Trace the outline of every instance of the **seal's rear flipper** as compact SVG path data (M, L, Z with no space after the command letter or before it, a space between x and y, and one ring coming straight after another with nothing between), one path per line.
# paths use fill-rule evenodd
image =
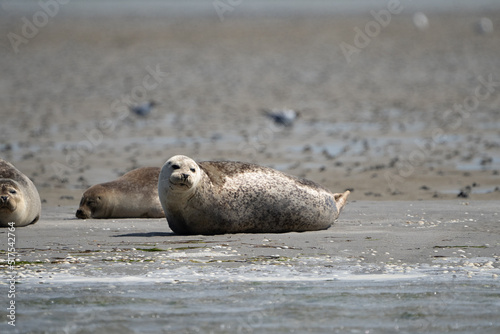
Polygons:
M333 194L338 212L339 214L345 205L347 203L347 199L350 193L350 191L348 190L343 193L337 193Z

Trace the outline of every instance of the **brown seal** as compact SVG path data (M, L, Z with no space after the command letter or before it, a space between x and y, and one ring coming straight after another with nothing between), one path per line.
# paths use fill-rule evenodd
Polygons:
M33 183L30 179L8 162L0 159L0 227L8 227L10 222L14 222L16 227L24 226L35 223L39 220L41 213L41 203L38 191Z
M82 197L79 208L76 212L76 217L81 219L96 218L161 218L165 217L162 207L159 201L157 190L158 177L161 169L157 167L144 167L130 171L114 181L95 185L86 190Z
M162 168L159 179L158 192L169 226L176 234L264 233L300 232L326 229L332 225L346 203L349 191L335 194L311 181L294 177L273 169L253 164L237 162L203 162L197 163L189 157L179 155L169 159Z

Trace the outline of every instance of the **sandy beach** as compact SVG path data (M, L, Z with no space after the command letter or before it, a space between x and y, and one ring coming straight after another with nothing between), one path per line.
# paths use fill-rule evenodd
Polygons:
M378 333L417 333L442 332L465 333L475 330L485 333L495 333L500 327L497 317L500 265L499 218L497 201L390 201L361 201L351 203L337 224L327 230L314 232L275 234L233 234L214 236L179 236L172 233L163 219L78 220L67 213L70 208L62 206L49 211L43 223L16 230L18 261L13 271L4 266L8 273L17 277L18 326L14 329L4 323L0 328L15 333L159 333L302 332L355 332L362 330Z
M437 201L404 202L398 201L388 203L369 201L354 202L344 213L342 219L330 229L316 232L265 234L233 234L213 236L179 236L172 233L164 219L79 220L66 214L68 207L61 207L52 211L43 226L30 226L17 231L19 259L27 263L20 270L20 276L48 283L59 271L82 278L94 276L99 266L97 277L121 267L124 273L141 276L152 271L170 271L181 266L204 267L210 264L222 268L243 268L257 264L293 265L297 270L312 271L301 265L334 268L333 272L345 270L354 274L393 274L413 272L420 274L441 274L444 268L457 267L446 272L455 276L480 275L495 279L500 271L500 240L497 228L500 221L496 201L463 202ZM182 281L191 279L176 276L175 280ZM141 261L141 266L124 266ZM331 279L336 276L326 275L323 279ZM308 259L315 260L308 264Z
M0 323L1 332L128 332L119 326L121 320L131 332L290 332L295 328L319 333L334 328L340 332L454 332L470 332L471 324L485 333L496 333L500 327L498 296L500 264L500 221L498 206L500 198L500 10L427 12L428 26L416 26L411 8L391 15L389 23L381 25L370 11L381 12L385 6L349 13L318 13L307 15L244 15L244 5L227 13L222 21L216 11L201 15L123 14L79 16L63 7L30 37L26 25L40 10L18 13L7 4L3 5L0 46L0 157L12 163L34 181L42 199L42 217L36 225L16 229L17 262L15 268L19 289L18 328ZM334 226L325 231L266 235L176 236L164 219L77 220L74 215L83 191L92 185L114 179L135 167L160 166L171 156L182 153L196 160L231 160L257 163L318 182L335 192L351 190L350 201ZM146 329L127 318L107 318L91 311L97 327L90 327L74 319L79 312L86 314L84 287L100 290L113 283L127 297L146 288L125 288L126 284L184 285L190 293L216 290L231 282L229 290L248 289L248 297L272 301L273 292L283 288L278 282L303 289L308 281L313 291L300 297L283 296L282 304L299 305L310 297L319 298L325 283L335 298L342 297L341 283L351 290L362 288L365 281L382 282L389 291L394 279L399 288L412 281L411 294L425 296L409 317L394 309L379 319L404 319L397 323L389 321L391 327L376 327L371 317L359 325L346 322L344 330L327 319L323 328L312 317L322 305L300 314L310 320L296 326L272 323L271 327L234 325L224 328L205 319L189 328L180 321ZM301 113L292 128L279 127L263 115L262 109L291 108ZM456 294L444 294L429 309L426 297L456 281L470 298L461 301ZM44 300L61 285L61 297L78 285L73 301L55 301L59 308L29 302ZM160 103L146 118L131 113L127 106L153 100ZM183 316L210 314L191 305L182 308ZM469 310L481 303L489 308L459 319L462 309ZM482 32L477 23L486 16L496 29ZM10 276L6 250L2 250L2 275ZM73 308L65 322L58 322L65 302ZM430 315L438 309L442 322L430 323ZM382 301L385 293L370 282L369 286ZM256 295L251 295L252 284L264 284ZM29 319L34 316L49 319L41 325ZM457 302L452 310L435 306ZM0 229L0 237L7 242L7 231ZM497 299L490 300L489 291L495 291ZM269 312L259 324L268 324ZM244 305L239 305L239 316L245 313ZM12 33L22 39L13 44ZM9 302L2 291L2 304Z

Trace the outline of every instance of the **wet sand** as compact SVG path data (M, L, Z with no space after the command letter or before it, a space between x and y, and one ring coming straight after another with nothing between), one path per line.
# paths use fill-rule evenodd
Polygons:
M241 274L218 278L224 280L245 279L245 272L260 265L281 266L296 272L291 278L306 278L310 276L320 280L342 279L351 275L383 274L386 279L395 274L437 275L467 277L479 276L496 279L500 271L500 237L498 229L500 218L495 201L457 202L453 201L385 202L362 201L349 204L337 223L327 230L313 232L274 234L238 234L207 236L180 236L173 233L164 219L79 220L67 214L69 207L61 207L48 213L43 223L16 229L18 259L21 265L16 269L20 279L32 282L47 283L67 275L86 281L92 278L118 280L133 276L144 278L157 275L176 281L191 281L195 272L217 272L233 269ZM187 277L177 274L175 270L181 267L193 272Z

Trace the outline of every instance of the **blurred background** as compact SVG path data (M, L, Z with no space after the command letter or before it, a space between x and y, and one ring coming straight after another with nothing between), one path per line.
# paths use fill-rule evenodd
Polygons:
M138 166L161 166L171 155L184 154L198 160L235 160L255 162L319 182L334 191L353 190L352 200L500 199L500 1L380 1L376 0L298 1L218 0L190 1L114 1L44 0L40 1L0 1L0 157L11 162L35 181L45 205L77 205L82 192L93 184L108 181Z

